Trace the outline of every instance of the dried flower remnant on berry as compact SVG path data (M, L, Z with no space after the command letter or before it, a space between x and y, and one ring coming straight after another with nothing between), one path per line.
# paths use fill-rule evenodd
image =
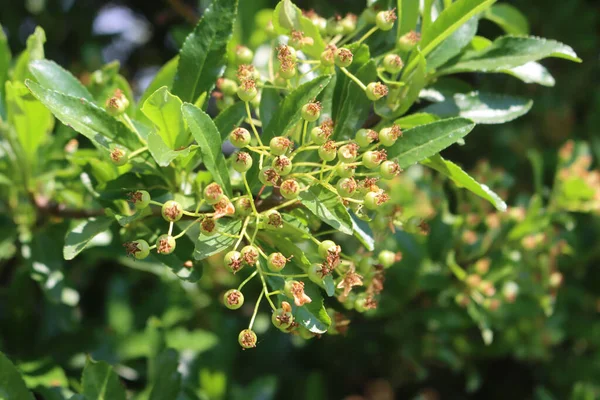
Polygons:
M233 215L235 212L235 208L231 202L227 197L223 196L223 198L213 205L213 207L215 211L213 219L217 219L222 217L226 215Z
M160 254L170 254L173 250L173 242L172 237L166 236L159 238L158 242L157 243L157 252Z
M116 147L111 151L110 156L111 160L115 163L118 163L122 161L123 157L125 157L126 154L125 153L121 148L117 147Z
M226 298L227 303L231 306L236 306L243 297L242 293L237 290L232 290L227 293Z
M340 295L342 301L347 298L347 297L354 286L363 286L363 277L355 272L356 271L352 265L343 277L341 281L337 285L337 289L343 289L342 297Z
M267 224L272 227L275 228L282 228L284 224L283 218L282 218L281 214L275 211L273 212L268 214L267 217Z
M127 242L122 245L126 248L125 249L127 256L130 256L135 257L135 254L141 251L137 242Z
M295 305L299 307L305 304L312 302L312 300L309 296L305 294L304 289L304 282L298 281L292 281L290 287L290 291L294 299Z
M244 82L248 80L253 80L256 76L256 71L253 65L247 64L241 64L243 65L239 65L237 72L237 77L239 81L240 82Z

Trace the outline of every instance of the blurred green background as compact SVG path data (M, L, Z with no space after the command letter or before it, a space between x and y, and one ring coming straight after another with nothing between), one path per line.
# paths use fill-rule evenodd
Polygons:
M448 399L468 398L503 399L593 399L600 383L600 276L598 251L585 259L585 265L566 273L567 287L557 300L558 312L545 323L558 332L550 347L536 342L536 324L523 328L532 335L518 348L476 346L478 350L463 358L441 346L432 350L429 342L480 342L479 332L459 317L443 329L431 329L430 318L442 320L450 314L468 319L463 310L427 307L428 294L410 292L405 268L389 275L381 312L373 316L352 315L351 328L346 336L327 336L303 344L271 330L261 335L257 350L241 352L236 343L237 333L245 323L249 313L227 313L214 299L232 278L223 275L202 280L197 287L106 261L105 253L92 251L92 256L68 265L69 280L75 282L81 296L80 307L73 309L44 302L39 288L9 259L0 263L0 350L23 361L52 356L67 372L67 378L76 377L82 362L74 355L86 353L110 362L129 361L116 369L132 388L144 386L136 371L141 365L138 356L148 350L154 329L151 316L161 317L163 328L169 330L169 345L181 350L184 360L190 345L197 355L186 366L186 376L198 379L208 398L220 398L226 385L232 398L336 399L354 395L376 400L399 398ZM554 59L544 62L557 81L555 88L524 84L506 75L470 76L464 78L483 88L503 87L503 93L524 95L535 100L530 114L505 125L478 126L464 146L455 146L444 154L469 170L485 158L493 168L504 168L514 181L507 203L516 204L519 194L535 191L528 153L533 148L542 154L544 182L551 184L556 166L558 148L569 139L588 140L596 159L600 158L600 12L597 0L532 0L510 1L528 17L532 34L568 43L584 61L580 66ZM14 53L24 49L27 36L40 24L47 32L46 55L78 75L82 80L105 63L117 59L136 93L141 93L161 65L174 56L207 2L176 0L152 1L28 0L1 2L0 18ZM363 10L364 0L305 0L296 2L303 10L312 8L325 17ZM272 0L240 0L240 37L243 42L254 28L254 11L275 6ZM597 247L598 220L575 215L581 228L576 239L587 249ZM402 264L416 270L424 251L407 236L398 236L406 256ZM502 34L490 21L481 21L479 33L490 38ZM598 301L596 311L578 305L582 297ZM50 234L64 235L65 225L55 226ZM174 327L184 321L187 326L202 329L189 331ZM24 300L18 295L24 291L35 294ZM268 326L267 314L257 323Z

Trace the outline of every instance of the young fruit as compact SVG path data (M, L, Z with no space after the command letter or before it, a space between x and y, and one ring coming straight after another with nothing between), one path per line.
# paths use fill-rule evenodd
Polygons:
M380 30L387 31L392 29L395 21L397 17L394 10L390 10L388 11L381 11L377 13L375 22L377 26Z
M293 144L291 140L286 137L278 136L271 139L269 143L269 149L272 155L278 156L286 154L291 148Z
M257 248L251 245L246 245L248 246L243 247L241 251L241 256L244 263L250 266L254 266L258 260L259 256L259 254Z
M369 129L360 129L355 136L355 140L358 145L362 148L369 147L373 143L379 140L378 134L376 131Z
M239 309L243 305L244 301L244 295L239 291L235 289L231 289L224 293L223 302L225 306L229 309L234 310Z
M285 266L287 262L287 260L283 254L278 252L274 253L271 253L268 257L267 262L267 266L271 272L280 272Z
M267 229L275 229L282 228L283 226L283 219L280 213L276 210L271 209L271 210L266 211L264 215L265 217L265 225Z
M238 172L243 173L249 170L252 166L253 162L252 158L249 153L243 152L239 152L234 155L233 169Z
M354 178L343 178L339 180L336 186L339 195L343 197L351 197L356 191L358 186Z
M138 190L129 194L130 201L134 204L135 209L140 210L145 209L150 203L151 199L150 195L147 191L143 190Z
M365 196L364 201L364 205L367 209L372 210L376 210L382 205L389 200L389 196L382 190L375 192L368 192Z
M221 95L223 96L217 96L216 91L215 93L216 105L219 111L222 111L235 104L235 99L231 96Z
M401 169L399 165L396 161L392 161L388 160L383 162L380 167L380 171L381 175L382 178L388 180L392 179L397 176L398 176L401 171Z
M243 64L238 66L237 75L238 80L240 84L248 80L252 80L255 81L260 80L260 73L253 65L249 64Z
M255 332L249 329L244 329L239 333L238 337L238 341L241 346L245 349L248 349L256 347L257 339Z
M357 159L359 146L355 143L349 143L342 146L338 149L338 155L340 162L351 163Z
M318 102L311 102L304 105L301 110L301 114L303 119L309 122L314 122L320 117L322 105Z
M156 242L156 249L159 254L171 254L175 250L176 246L176 240L172 235L164 234L159 236Z
M365 92L368 99L372 101L376 101L382 98L388 94L388 87L380 82L372 82L367 85L367 87Z
M262 168L264 169L259 172L259 179L262 184L268 186L272 186L276 185L279 180L280 176L279 175L275 170L275 169L270 167L268 168Z
M258 92L256 88L256 84L255 81L249 79L242 82L239 87L237 91L238 96L242 101L247 102L251 101L256 96Z
M384 268L388 268L392 266L396 261L396 254L388 250L384 250L379 253L378 257L378 261Z
M292 162L287 156L283 155L276 157L273 161L272 166L275 171L281 176L283 176L287 175L291 172L293 167Z
M271 320L274 326L283 331L287 329L292 325L293 321L293 316L291 312L287 311L282 308L278 308L272 313Z
M238 87L237 83L234 81L230 79L224 78L219 78L216 83L217 89L221 91L225 96L232 96L236 94Z
M335 51L335 64L339 67L347 67L351 65L353 60L353 54L349 49L345 48L340 48Z
M318 249L318 254L323 258L327 258L328 254L329 255L330 251L337 251L337 245L334 241L330 240L324 240L319 244Z
M237 46L235 52L235 61L237 65L246 64L251 64L253 60L254 56L254 53L248 48L244 46Z
M363 154L362 161L364 166L369 169L374 169L378 167L382 162L386 160L387 156L384 150L378 151L368 151Z
M340 26L341 24L342 30L342 34L347 35L353 33L356 28L357 24L357 16L353 14L349 13L348 13L344 18L339 21Z
M217 228L216 223L214 219L210 217L208 217L203 219L200 223L200 232L206 236L212 236L217 233Z
M395 74L400 72L403 68L404 64L400 56L396 54L389 54L384 57L383 62L383 66L386 71L391 74Z
M410 31L399 38L397 46L401 51L407 52L413 49L420 40L421 38L419 34L414 31Z
M183 209L181 205L177 202L173 200L169 200L163 204L161 211L162 216L166 221L173 222L180 220L183 215Z
M322 283L324 278L329 272L324 268L322 264L316 263L315 263L311 265L307 271L308 277L311 281L317 284L321 284Z
M337 49L335 45L328 45L325 50L321 53L320 58L321 64L326 67L334 66L335 62L336 52Z
M142 239L139 239L134 241L125 243L124 246L126 250L127 255L131 255L137 259L142 259L146 258L150 253L148 242Z
M281 64L280 63L279 71L279 75L283 78L287 80L288 80L296 76L297 72L297 64L294 62L286 62Z
M292 179L287 179L281 183L280 188L280 193L284 198L289 200L297 198L299 194L300 190L300 186L296 180Z
M233 146L239 148L243 148L250 144L251 140L251 135L248 130L244 128L239 127L232 130L229 136L229 139Z
M379 135L379 139L382 144L387 147L392 146L396 142L398 138L402 136L402 132L399 126L395 124L391 127L381 129Z
M283 63L288 62L296 62L297 58L296 50L293 47L281 44L277 49L278 52L277 57L279 61Z
M110 155L109 156L112 163L117 166L121 166L126 164L128 160L128 155L127 150L119 146L116 146L116 145L111 147Z
M234 205L235 211L237 216L244 217L249 216L252 212L252 204L250 199L246 197L241 197L235 201Z
M339 163L336 168L335 170L337 175L342 178L348 178L353 176L355 172L355 166L348 165L344 163Z
M337 155L335 142L330 140L323 144L318 150L319 157L324 161L328 162L334 160Z
M233 250L226 253L223 260L225 265L231 272L236 273L243 268L243 258L241 253L237 251Z
M218 203L221 199L224 194L223 189L218 184L213 182L205 187L203 193L205 201L210 205Z
M109 98L107 100L105 104L105 108L108 113L113 116L117 116L121 115L125 112L129 105L129 101L120 89L116 89L113 95Z
M362 313L363 313L369 309L367 305L368 299L367 295L364 293L360 293L356 298L354 303L354 307L357 312Z

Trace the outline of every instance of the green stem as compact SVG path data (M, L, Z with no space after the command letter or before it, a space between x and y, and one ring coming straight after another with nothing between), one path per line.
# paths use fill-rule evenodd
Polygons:
M148 150L148 149L147 145L136 150L129 154L129 159L131 159L140 154Z
M340 67L340 70L345 74L352 80L364 91L366 91L366 85L365 85L355 76L344 67Z
M253 196L247 180L246 173L243 174L243 179L246 190L251 201L251 204L254 215L258 217L256 218L259 218L259 215L256 207L255 204Z
M246 284L247 283L258 274L258 270L256 270L250 275L239 285L237 290L240 291Z
M122 119L124 122L129 128L131 130L136 134L139 140L142 144L146 145L147 143L142 137L130 118L125 112L123 115L122 113Z
M264 289L260 294L255 305L254 311L249 324L249 329L251 330L254 323L255 318L257 314L260 302L265 292L264 293Z
M354 43L359 44L361 43L369 37L379 29L377 26L375 26L372 28L363 35L359 40Z

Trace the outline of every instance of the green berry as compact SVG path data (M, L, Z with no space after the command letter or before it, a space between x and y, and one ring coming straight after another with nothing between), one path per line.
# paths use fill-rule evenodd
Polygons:
M235 60L237 65L246 64L251 64L252 62L254 57L254 53L248 48L244 46L237 46L235 53Z
M343 32L343 28L341 24L339 23L337 19L333 18L327 21L326 27L326 31L328 35L333 36L344 33Z
M376 19L376 11L371 7L365 9L362 15L365 20L368 24L374 24Z
M244 298L243 294L239 291L235 289L231 289L224 293L223 302L225 306L229 309L234 310L238 309L242 306L244 302Z
M251 80L246 80L242 82L237 91L238 96L242 101L247 102L251 101L258 93L255 81Z
M114 145L111 149L110 152L110 159L113 164L117 166L121 166L126 164L128 161L128 155L127 150L119 146Z
M374 169L378 167L382 162L386 160L386 152L382 150L380 151L368 151L363 154L362 159L363 164L366 168L370 169Z
M252 212L252 204L250 199L246 197L241 197L235 201L234 205L236 212L235 210L236 215L241 217L245 217L251 214Z
M365 148L370 146L374 142L378 141L378 134L376 131L368 129L360 129L355 136L355 141L361 148Z
M394 145L398 138L403 135L398 125L393 125L392 127L384 128L380 131L379 135L379 139L382 144L387 147Z
M300 186L296 180L292 179L287 179L281 183L280 188L280 193L284 198L289 200L297 198L299 194L300 190Z
M403 68L404 64L400 56L396 54L389 54L384 57L383 62L383 66L386 71L391 74L395 74L400 72Z
M382 205L389 200L389 196L381 190L376 192L369 192L365 195L364 200L364 205L367 209L372 210L377 210Z
M318 148L318 152L319 156L323 161L327 161L328 162L334 160L336 157L337 152L336 151L336 146L334 141L328 141Z
M287 262L287 260L283 254L278 252L274 253L271 253L268 257L267 262L267 266L271 272L280 272L285 266Z
M287 175L292 171L293 167L292 161L286 156L282 155L277 157L273 160L272 165L273 169L281 176L283 176Z
M274 326L283 331L287 329L292 325L293 321L293 316L291 312L287 311L282 308L278 308L272 313L271 320Z
M328 67L333 66L335 63L336 51L336 47L333 45L328 45L325 50L321 53L320 58L321 63L323 66Z
M358 153L359 146L355 143L350 143L342 146L338 149L338 157L341 162L350 163L356 160Z
M166 221L173 222L179 221L183 215L183 209L181 205L177 202L173 200L170 200L163 204L161 212L162 216Z
M366 92L367 98L372 101L376 101L382 98L388 94L388 90L387 86L379 82L372 82L367 85Z
M140 210L145 209L150 204L151 198L150 194L147 191L143 190L137 190L137 191L130 193L129 197L135 208L135 209Z
M175 250L176 246L176 240L172 235L164 234L159 236L156 242L156 249L159 254L171 254Z
M236 82L230 79L224 78L219 78L217 81L217 87L224 95L228 96L232 96L236 94L237 92L238 86Z
M265 227L272 230L282 228L284 223L283 219L280 213L276 210L271 209L271 210L266 211L264 215L265 217Z
M336 167L335 171L338 176L342 178L348 178L353 176L355 172L355 167L353 166L348 165L344 163L339 163Z
M238 172L243 173L249 170L252 166L253 162L252 158L249 153L243 152L239 152L234 155L233 169Z
M223 260L225 265L231 272L236 273L243 268L243 261L242 254L239 252L234 250L226 253Z
M410 31L399 38L397 47L402 51L408 52L413 49L420 40L420 35L414 31Z
M367 304L368 298L366 294L364 293L360 293L356 298L354 303L354 307L357 312L362 313L363 313L368 310Z
M248 130L244 128L239 127L230 132L229 139L233 146L239 148L243 148L250 144L251 140L251 135Z
M200 223L200 232L206 236L212 236L217 233L217 227L216 222L213 218L209 217L203 219Z
M281 136L277 136L270 140L269 147L271 154L278 156L286 154L291 148L293 144L290 139Z
M378 261L384 268L388 268L392 266L396 261L396 254L388 250L384 250L379 253L378 257Z
M242 260L245 264L250 266L254 266L258 260L259 256L259 252L258 252L257 248L252 245L248 245L244 247L243 247L241 251L241 254Z
M249 329L244 329L239 333L238 337L238 341L242 348L247 349L253 348L256 347L257 340L257 336L254 331L253 331Z
M289 62L294 63L297 59L297 55L296 51L293 47L285 45L280 45L277 49L278 52L277 57L279 60L283 60L284 63Z
M394 10L390 10L388 11L381 11L377 13L375 22L378 28L383 31L387 31L392 29L395 21L397 17Z
M347 14L343 19L339 21L340 27L341 25L342 34L347 35L352 33L355 31L357 23L357 19L356 15L352 14Z
M311 129L311 139L315 144L320 145L324 144L328 139L330 135L324 130L322 129L323 128L318 126Z
M279 75L283 78L287 80L288 80L296 76L297 72L296 63L294 62L288 62L290 63L281 64L279 68Z
M327 258L328 254L329 256L329 251L336 251L337 247L337 245L334 241L330 240L324 240L319 244L318 249L318 254L323 258Z
M301 113L303 119L309 122L313 122L317 120L320 116L321 112L321 104L318 102L312 102L306 104L302 106Z
M231 96L221 96L216 98L216 105L219 111L222 111L235 104L235 99Z
M382 179L390 180L397 176L401 171L401 169L398 163L394 161L389 161L389 160L383 162L380 167L380 171Z
M353 54L349 49L345 48L340 48L336 50L335 55L335 64L339 67L347 67L351 65L353 60Z
M203 192L205 201L210 205L213 205L219 202L224 194L223 189L218 184L213 182L205 187Z
M148 242L142 239L139 239L134 241L125 243L124 246L126 250L127 255L131 255L137 259L142 259L146 258L150 253Z
M307 271L308 277L311 281L317 284L322 284L324 277L329 273L323 268L322 264L315 263L310 266Z
M356 191L358 186L354 178L343 178L339 180L336 186L339 195L343 197L351 197Z
M263 168L259 173L259 179L262 184L268 186L272 186L276 185L279 180L280 176L279 175L274 168L268 167L270 168Z
M113 116L119 116L123 114L129 106L129 101L120 89L116 89L113 95L109 98L107 100L105 104L105 108L108 113Z

